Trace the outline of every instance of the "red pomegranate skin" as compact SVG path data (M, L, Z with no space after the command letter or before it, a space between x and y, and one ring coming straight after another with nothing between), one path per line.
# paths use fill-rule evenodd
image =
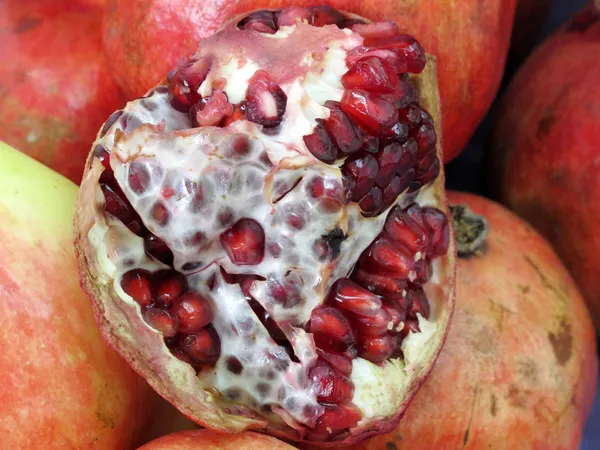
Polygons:
M29 0L25 1L7 0L0 3L0 86L0 138L77 183L81 180L87 154L99 128L107 116L124 102L124 96L109 71L101 46L100 21L103 10L89 2Z
M442 103L442 119L444 142L444 161L448 162L460 153L494 99L501 80L510 39L516 0L495 0L487 2L483 8L478 0L470 0L454 3L443 0L414 0L409 2L366 0L208 0L200 2L195 0L109 0L104 22L104 48L109 58L110 67L120 85L129 96L140 96L153 86L184 57L196 49L199 40L212 34L231 15L260 8L277 8L290 5L305 6L325 4L375 20L394 20L418 40L428 52L438 57L439 86Z
M579 447L583 425L591 407L596 387L597 364L595 335L589 315L578 289L560 260L547 242L529 225L499 204L472 194L449 192L449 204L467 204L474 212L487 218L491 230L482 254L458 259L457 276L457 302L452 325L445 345L433 371L394 432L374 438L351 448L355 450L408 449L537 449L575 449Z
M500 200L529 222L549 240L563 260L581 289L591 311L597 329L600 329L600 293L598 289L598 267L600 263L600 203L596 200L600 194L600 181L596 167L600 152L598 137L600 132L600 61L597 56L600 51L600 11L590 5L536 49L517 75L502 99L493 137L490 172L495 192Z
M196 450L200 449L213 450L263 450L267 449L274 450L292 450L295 448L275 438L261 434L250 432L243 432L238 434L230 435L223 434L207 430L194 430L192 431L185 431L164 436L140 447L138 450Z

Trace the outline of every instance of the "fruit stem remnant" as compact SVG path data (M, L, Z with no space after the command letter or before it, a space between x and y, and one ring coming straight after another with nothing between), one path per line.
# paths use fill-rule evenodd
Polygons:
M457 252L460 257L468 257L474 255L480 254L482 249L485 245L487 236L489 232L489 225L487 221L483 216L473 213L465 203L460 205L450 205L449 207L457 243Z

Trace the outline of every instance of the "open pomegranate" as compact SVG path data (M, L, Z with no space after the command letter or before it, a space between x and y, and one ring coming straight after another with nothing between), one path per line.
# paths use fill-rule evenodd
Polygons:
M453 307L454 254L447 214L435 120L439 115L433 61L428 62L421 46L410 36L401 34L393 22L375 23L326 7L259 10L236 18L201 43L199 50L145 97L133 101L109 118L95 142L78 200L76 241L83 284L93 299L100 325L108 339L160 394L201 425L228 432L256 429L291 440L341 446L392 429L430 370L442 346Z

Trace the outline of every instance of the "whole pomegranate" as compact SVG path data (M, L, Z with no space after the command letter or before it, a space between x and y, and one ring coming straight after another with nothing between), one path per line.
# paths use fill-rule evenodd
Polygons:
M600 294L597 281L597 269L600 264L600 247L599 232L600 204L595 200L600 193L600 180L595 167L600 154L597 137L600 133L600 60L596 57L600 49L600 3L591 4L538 47L516 76L502 99L492 141L490 170L494 190L500 200L528 221L552 243L581 289L591 310L596 327L600 330Z
M210 35L232 15L258 8L277 8L288 6L304 7L325 4L367 17L373 20L395 20L402 31L410 32L431 53L439 58L439 88L442 101L444 148L444 162L450 161L460 153L494 99L501 80L510 37L516 0L489 0L483 9L480 1L414 0L410 2L363 0L110 0L104 22L104 47L109 59L110 68L122 88L131 96L140 96L160 80L164 74L195 49L199 40Z
M356 446L352 450L411 449L453 450L458 449L578 449L583 427L593 401L596 382L597 366L594 330L579 291L561 262L548 243L527 224L500 205L475 195L451 192L448 196L458 243L457 292L456 309L446 343L430 377L414 399L396 430ZM490 232L485 240L488 223Z
M207 427L229 432L256 429L292 440L342 446L392 429L430 370L443 343L453 304L454 257L435 127L438 113L434 66L413 36L401 34L394 22L367 23L364 19L327 7L260 10L237 17L212 36L203 40L195 55L169 74L164 82L111 116L97 137L78 199L75 236L83 284L93 299L102 330L112 344L155 389L189 417Z
M0 92L0 138L77 183L81 180L87 155L98 130L106 116L125 100L110 73L102 50L100 26L103 9L83 5L71 0L4 0L0 4Z
M238 450L293 450L293 447L275 438L261 434L250 432L244 432L233 435L227 435L207 430L196 430L176 433L159 438L139 448L138 450Z
M0 288L3 310L0 319L0 430L2 448L27 449L83 448L128 449L144 440L149 417L148 411L157 407L159 398L116 352L106 345L96 327L89 301L78 285L76 262L72 249L72 221L76 192L75 185L21 153L0 143L0 266Z

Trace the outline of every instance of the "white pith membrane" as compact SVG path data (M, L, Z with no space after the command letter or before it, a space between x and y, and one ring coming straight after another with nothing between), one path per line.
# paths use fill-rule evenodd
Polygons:
M222 89L232 104L243 102L249 78L258 70L295 69L276 77L288 100L284 118L276 134L263 132L262 126L241 119L224 128L209 127L191 128L190 115L172 109L166 90L157 90L146 98L129 102L122 115L97 142L111 153L110 163L116 180L148 229L166 243L174 254L174 269L186 275L190 290L203 294L210 301L214 316L212 323L221 340L221 352L217 363L198 372L171 354L160 333L144 322L139 305L120 287L121 276L134 267L155 271L169 267L146 254L143 239L132 232L119 220L103 213L104 197L98 183L103 167L96 159L83 184L79 201L86 205L83 226L93 254L98 282L114 292L112 305L101 310L115 337L136 348L139 357L150 362L158 380L177 386L169 399L186 414L228 431L266 427L278 431L311 427L323 412L306 375L317 357L312 336L303 329L313 309L323 302L333 282L350 274L360 255L382 230L388 212L365 219L354 201L333 214L319 208L319 200L306 195L306 186L314 177L341 181L341 160L332 165L320 162L308 151L302 137L311 134L318 118L328 118L329 110L322 105L329 100L339 101L344 91L339 78L348 70L345 59L348 51L362 43L361 35L332 26L317 28L301 23L268 35L228 28L203 41L197 56L211 55L216 59L199 93L209 97L215 83L227 82ZM370 428L395 415L419 387L414 382L426 374L441 346L450 312L444 305L452 295L451 273L446 255L433 260L431 275L424 288L432 308L429 320L419 316L420 333L409 332L402 344L403 358L392 358L377 365L361 358L353 359L351 380L356 388L352 402L363 414L357 428ZM253 218L265 229L266 249L263 261L255 266L233 265L219 241L219 235L240 218ZM224 282L220 267L230 274L257 274L266 280L254 282L251 293L283 330L300 362L293 362L271 337L252 310L238 285ZM268 294L269 281L287 279L300 280L302 302L287 308L277 303ZM312 244L337 227L347 235L335 264L318 259ZM401 194L394 204L403 207L415 201L422 207L443 205L439 179L413 194ZM129 186L128 177L132 164L143 165L152 175L152 185L140 195ZM192 196L184 180L201 183L207 203L191 208ZM250 152L233 158L229 149L240 134L250 137ZM299 230L284 223L286 212L299 210L306 216L306 226ZM151 209L158 200L168 209L171 218L165 226L152 219ZM232 354L244 364L241 376L228 371L223 362ZM201 249L188 244L190 236L201 231L212 245ZM226 209L234 210L234 221L222 227L217 216ZM279 200L277 186L282 185L294 187ZM269 251L270 245L279 245L281 254L275 257ZM165 199L164 188L171 188L175 194ZM315 51L299 53L295 48L311 48ZM227 392L236 392L236 399L227 399ZM274 369L285 360L286 370ZM287 49L269 52L270 46ZM271 387L265 395L264 383ZM207 284L216 281L212 289Z

